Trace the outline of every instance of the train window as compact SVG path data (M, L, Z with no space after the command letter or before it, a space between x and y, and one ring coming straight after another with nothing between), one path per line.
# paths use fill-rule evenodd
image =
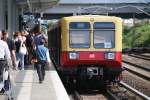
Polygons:
M115 44L115 31L113 30L94 30L94 47L97 48L114 48Z
M79 30L71 30L70 33L70 47L73 48L89 48L90 46L90 31L86 30L81 30L83 31Z
M98 22L94 23L94 29L115 29L115 24L112 22Z
M88 22L71 22L69 26L70 29L90 29L90 23Z

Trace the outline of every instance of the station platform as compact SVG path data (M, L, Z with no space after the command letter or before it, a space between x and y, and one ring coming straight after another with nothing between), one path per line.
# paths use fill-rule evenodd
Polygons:
M14 100L70 100L68 95L57 73L53 66L52 68L51 66L50 70L47 70L46 73L45 79L42 84L39 84L38 76L36 71L33 67L33 65L30 65L26 70L22 71L21 72L20 70L13 73L16 74L15 80L15 84L12 90L12 94L14 98ZM5 96L3 95L0 95L0 100L7 100L9 99Z

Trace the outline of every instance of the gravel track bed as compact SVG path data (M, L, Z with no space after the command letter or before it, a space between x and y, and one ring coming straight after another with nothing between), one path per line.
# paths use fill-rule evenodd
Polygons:
M137 58L126 55L123 55L123 60L134 64L138 65L142 67L146 67L144 68L150 69L150 61Z
M123 82L124 82L136 89L141 92L148 96L150 96L150 81L145 80L127 71L124 71L123 74Z
M108 99L103 95L99 94L98 94L94 95L81 95L83 99L84 100L110 100Z
M150 61L150 57L142 56L144 55L134 54L129 54L129 56L141 59L145 60Z
M150 53L143 53L139 55L144 56L146 56L144 57L150 58Z

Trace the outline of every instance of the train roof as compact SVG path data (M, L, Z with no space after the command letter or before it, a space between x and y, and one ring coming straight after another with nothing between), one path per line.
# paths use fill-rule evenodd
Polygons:
M90 18L94 18L95 19L100 18L107 19L120 20L122 19L119 17L111 16L97 15L78 15L80 16L76 16L64 17L63 20L71 21L72 19L76 20L81 19L86 20Z

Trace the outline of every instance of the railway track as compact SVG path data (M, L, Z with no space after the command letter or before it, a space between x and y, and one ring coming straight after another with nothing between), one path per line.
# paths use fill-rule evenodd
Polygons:
M70 95L71 99L72 100L150 100L150 97L149 97L145 95L139 91L133 88L125 83L121 81L119 84L110 86L107 90L106 93L97 92L95 93L90 92L92 93L87 92L89 93L81 93L75 90L71 96Z
M150 96L149 90L150 91L149 85L150 85L149 83L150 79L150 60L148 60L150 56L149 56L150 54L149 53L145 54L141 53L142 54L131 54L124 56L123 61L124 59L123 64L124 68L127 70L126 73L127 71L126 75L124 75L123 81L130 85L131 86L135 88L145 94L149 96Z
M122 62L123 62L130 65L134 66L143 70L150 71L150 68L144 66L138 65L128 61L123 60Z
M121 81L119 84L124 87L128 89L132 92L134 93L145 100L150 100L150 97L147 96L141 92L133 88L125 83Z
M150 61L150 57L141 55L139 54L128 54L128 56L129 56L141 59L145 60Z
M112 98L111 98L107 95L105 94L107 93L102 93L99 91L88 91L84 92L86 91L83 92L79 91L81 92L75 91L73 95L72 93L71 100L112 100Z
M124 68L128 71L137 75L147 80L150 80L150 60L148 61L142 59L140 60L138 56L138 58L136 57L132 57L125 55L123 57L123 63L122 63Z
M121 81L121 82L117 84L119 85L110 88L110 90L109 88L107 92L111 95L112 95L112 97L116 100L150 100L150 97L147 96L141 92L137 90L125 83Z
M150 53L143 53L138 55L148 58L150 58Z
M123 66L125 69L126 70L139 76L147 80L150 80L150 71L144 70L140 68L139 68L136 66L131 65L123 62L123 64L122 62Z
M70 94L70 100L83 100L82 96L77 92L79 91L74 90L72 94Z

